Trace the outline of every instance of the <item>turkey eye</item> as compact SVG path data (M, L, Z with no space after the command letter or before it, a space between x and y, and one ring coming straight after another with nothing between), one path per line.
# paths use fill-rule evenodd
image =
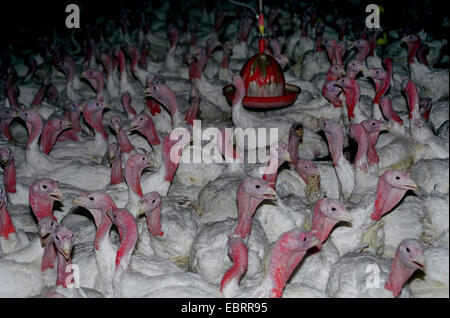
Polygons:
M143 118L141 116L140 121L143 121Z
M155 202L155 198L154 200L152 200L153 205Z
M336 211L336 208L334 207L331 208L332 211Z
M375 126L375 123L373 121L372 126Z
M47 185L44 184L42 187L43 189L47 189Z
M303 239L303 241L306 241L307 237L306 239L306 235Z
M409 254L410 252L410 250L407 246L406 250Z
M61 239L57 236L54 237L58 240L59 240Z
M59 121L59 124L62 125L62 121Z
M96 102L96 106L99 106L99 104L100 103Z
M398 176L396 176L396 180L399 180L401 178Z
M94 201L94 199L91 195L91 197L89 197L89 200Z
M146 158L144 157L142 159L144 162Z
M258 189L260 188L260 185L258 185L254 186Z

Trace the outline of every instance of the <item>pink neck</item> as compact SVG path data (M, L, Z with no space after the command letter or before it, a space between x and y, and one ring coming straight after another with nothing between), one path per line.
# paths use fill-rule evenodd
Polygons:
M4 237L7 241L11 233L15 233L15 228L12 223L9 213L4 202L1 208L0 209L0 237Z
M123 181L122 166L122 154L118 154L120 155L114 160L112 164L111 173L110 184L113 185L121 183Z
M10 124L12 120L10 120L0 119L0 129L3 134L7 139L8 141L12 141L13 139L13 138L9 129L9 124Z
M138 237L138 231L136 223L133 217L132 222L127 223L127 227L120 226L118 227L120 239L120 245L117 252L116 257L116 268L122 265L123 266L127 264L121 264L122 259L126 256L130 255L133 251L137 241Z
M41 271L44 273L47 269L51 269L54 268L55 262L58 254L53 242L54 238L54 233L51 233L47 239L45 243L43 255L41 263Z
M97 114L90 111L85 110L83 113L83 117L88 124L93 128L95 132L101 134L104 139L106 140L108 138L108 134L104 128L103 125L102 120L103 116L102 111L98 111Z
M140 130L140 131L146 138L150 145L155 146L160 144L160 141L158 136L156 130L153 120L149 117L148 124L145 128Z
M8 100L11 106L11 108L15 110L19 108L19 104L17 98L17 88L13 85L11 85L7 87L6 91Z
M125 168L125 179L130 189L140 197L143 197L143 194L141 186L141 175L143 168L139 168L131 167L130 165L126 165Z
M43 130L43 132L41 135L41 146L44 153L48 155L52 149L59 135L61 134L62 130L59 129L55 129L49 125L46 125Z
M393 209L403 197L408 190L404 190L391 187L385 180L382 175L378 182L375 202L374 206L374 210L370 216L372 220L379 221L383 215L387 213Z
M117 136L117 140L119 145L120 146L123 153L130 153L134 148L134 147L129 140L125 131L122 127L121 127Z
M383 97L380 103L380 107L384 116L389 120L391 121L392 120L399 123L402 127L403 125L403 121L401 117L395 112L392 106L392 101L387 97Z
M159 206L152 211L146 213L146 220L148 231L154 236L163 236L164 232L161 231L161 215L162 205L160 204Z
M404 265L401 259L400 260L399 250L397 250L392 264L390 273L388 279L385 284L385 289L391 290L395 298L401 293L403 286L411 276L416 270L415 268L410 268Z
M375 81L376 88L376 92L375 96L373 100L373 104L379 104L381 97L386 93L390 86L390 78L387 73L386 75L386 79L380 83L381 82Z
M247 237L250 234L252 222L252 218L258 206L263 200L251 196L247 194L241 185L239 185L237 195L238 201L238 222L236 227L233 233L240 236L243 239Z
M44 84L40 87L33 100L31 105L34 106L40 105L42 103L43 99L44 98L49 87L49 86Z
M355 165L356 169L361 170L359 171L367 172L368 164L368 157L369 141L369 137L365 130L361 126L361 134L359 134L355 137L358 144L358 148L357 153L355 157Z
M39 115L37 119L33 124L31 124L27 123L28 133L29 131L29 137L27 142L26 149L29 149L31 143L35 142L37 143L38 140L41 135L43 128L43 124L42 120Z
M235 280L238 285L243 275L247 272L248 265L248 250L247 245L241 238L237 237L230 237L227 244L228 246L228 254L231 259L233 264L227 271L224 275L221 281L220 288L221 293L225 287Z
M362 62L364 62L366 58L369 54L370 50L370 45L364 45L364 46L360 48L359 49L357 53L355 58L359 61Z
M29 195L29 199L31 208L38 220L42 219L44 217L50 217L56 220L56 219L53 215L52 209L53 207L53 200L38 196L30 186Z
M267 166L263 175L263 179L268 182L271 187L275 189L278 172L279 167L285 162L281 160L279 160L277 156L271 156L269 162L268 166ZM272 170L274 169L272 168L274 161L277 165L277 169L274 173Z
M4 167L3 172L3 178L6 192L11 193L16 193L16 179L15 162L13 157L11 157L7 165Z
M353 87L349 88L345 88L344 90L348 112L348 119L354 118L354 110L357 105L359 101L360 93L360 89L358 84L355 84Z
M61 286L65 288L67 288L70 284L74 283L73 276L73 270L67 271L66 270L70 264L71 265L72 265L72 261L70 256L69 259L70 260L66 260L62 254L58 253L57 258L57 279L56 286ZM72 277L72 279L69 278Z
M368 151L367 150L368 162L369 166L372 166L378 163L379 162L379 158L376 150L375 145L379 136L380 132L373 132L368 134L369 138Z
M414 63L414 59L420 46L420 41L417 41L413 43L407 43L408 49L408 63L410 64Z
M340 159L343 155L343 147L344 139L342 129L339 129L338 133L333 135L333 136L327 133L325 133L329 147L333 163L334 166L338 166Z

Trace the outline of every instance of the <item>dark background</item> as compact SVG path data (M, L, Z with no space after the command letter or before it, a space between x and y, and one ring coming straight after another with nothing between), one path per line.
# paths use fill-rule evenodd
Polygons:
M127 7L137 6L142 1L106 0L58 0L30 1L11 0L0 2L0 45L4 47L8 43L24 40L28 37L33 37L47 33L51 33L55 29L65 33L65 21L67 14L64 9L68 4L73 3L80 6L81 14L81 26L91 23L96 15L100 15L115 18L119 15L121 6L125 3ZM370 3L375 3L384 7L385 13L381 15L381 25L390 28L410 27L413 32L418 31L422 28L432 32L438 38L447 38L448 28L443 28L441 24L443 15L448 15L448 10L445 1L431 0L414 1L402 0L374 0L362 1L354 0L348 1L340 0L315 1L319 9L318 16L323 16L324 11L336 11L349 17L359 16L363 17L367 15L364 10L366 5ZM265 5L276 6L280 3L280 0L263 0ZM202 0L210 7L214 5L215 1L211 0ZM242 1L252 4L256 6L256 1ZM162 0L152 1L155 5L164 1ZM182 3L191 3L186 0ZM223 3L227 0L219 0ZM170 1L175 3L180 1Z

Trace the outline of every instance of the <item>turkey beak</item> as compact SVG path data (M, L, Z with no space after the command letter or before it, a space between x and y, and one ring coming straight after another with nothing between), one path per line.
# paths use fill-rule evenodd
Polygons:
M57 201L61 201L63 197L63 195L61 191L57 188L50 194L50 198L51 197L57 200Z
M343 212L340 217L340 221L342 221L352 223L353 219L351 215L347 212Z
M314 235L309 248L315 247L316 246L320 244L320 240Z
M137 124L133 122L130 124L129 130L131 135L131 132L137 130L138 128Z
M5 157L3 157L1 158L1 162L4 166L8 165L9 162L9 158Z
M141 203L138 213L138 215L139 217L145 214L146 213L145 209L142 205L142 203Z
M111 163L115 161L114 160L116 159L116 156L113 154L109 155L108 154L108 158Z
M108 210L106 213L110 219L114 222L113 215L112 216L112 211Z
M110 104L105 102L103 102L103 108L108 108L109 109L110 108Z
M263 195L265 199L276 201L277 199L277 195L276 191L272 188L270 188L270 191L269 191Z
M370 77L371 75L369 70L364 66L362 66L361 69L361 71L365 77Z
M417 268L423 271L425 271L426 265L425 260L425 258L422 252L421 254L416 256L417 257L412 258L411 261Z
M71 122L68 122L64 124L63 129L66 130L64 129L68 129L72 128L72 126Z
M409 189L414 190L418 188L418 185L414 182L411 180L409 180L407 184L404 186Z
M63 255L66 260L69 260L71 252L71 249L68 243L64 243L62 248L61 251Z
M385 131L389 131L390 129L389 125L388 123L384 123L381 125L381 129Z

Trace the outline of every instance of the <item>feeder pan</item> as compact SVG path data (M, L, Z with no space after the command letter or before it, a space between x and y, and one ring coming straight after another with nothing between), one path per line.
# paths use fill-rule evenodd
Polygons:
M259 53L247 60L240 73L245 85L246 95L242 102L243 106L248 108L259 109L279 108L291 105L296 99L301 90L298 86L285 83L284 73L281 67L273 57L264 53L265 43L264 39L259 39ZM223 93L230 104L231 104L235 94L235 88L231 83L223 88Z

